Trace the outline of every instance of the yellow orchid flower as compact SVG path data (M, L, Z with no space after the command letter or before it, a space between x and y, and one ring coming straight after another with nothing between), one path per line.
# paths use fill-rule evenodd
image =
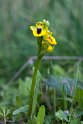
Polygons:
M48 41L48 43L52 45L56 45L57 43L55 38L51 35L47 35L43 38L47 41Z
M30 26L30 28L32 31L34 36L37 37L43 36L47 34L48 27L46 26L45 25L43 22L40 22L36 23L36 26Z

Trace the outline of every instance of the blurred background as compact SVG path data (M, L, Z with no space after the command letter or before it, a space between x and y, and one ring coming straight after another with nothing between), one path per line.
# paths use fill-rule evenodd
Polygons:
M50 24L50 29L54 32L54 36L56 37L58 44L55 49L50 55L63 56L83 56L83 0L40 0L42 1L36 0L0 0L0 79L3 79L10 80L11 78L20 67L26 62L28 58L32 56L37 55L37 46L36 39L32 34L29 27L30 25L34 25L36 22L41 21L45 19L49 20Z

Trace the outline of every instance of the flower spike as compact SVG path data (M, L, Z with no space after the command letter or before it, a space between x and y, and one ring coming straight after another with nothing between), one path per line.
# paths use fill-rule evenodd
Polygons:
M49 30L49 26L50 24L48 23L50 22L44 19L42 22L37 22L35 26L30 26L30 30L31 28L33 35L36 37L40 37L38 38L42 37L41 43L42 41L41 45L42 44L41 50L38 51L41 51L42 49L42 47L44 48L43 49L47 49L44 51L50 52L54 49L54 45L58 44L57 43L56 39L51 35L54 33ZM46 44L47 48L45 47L42 46L44 46L45 46ZM40 41L39 40L39 42L40 42ZM45 42L47 43L44 43ZM39 44L39 43L38 42L38 44ZM47 44L48 44L49 45L47 45Z

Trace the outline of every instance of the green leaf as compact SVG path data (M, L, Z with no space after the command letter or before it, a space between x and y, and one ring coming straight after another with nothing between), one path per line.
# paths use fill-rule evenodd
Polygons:
M36 81L37 81L36 83L37 85L42 78L42 76L39 70L37 72L37 77Z
M3 115L3 114L0 110L0 117L4 116Z
M71 124L81 124L81 123L80 119L74 118L76 119L71 120L70 123Z
M31 88L31 84L32 80L30 77L28 77L24 80L21 80L20 78L19 83L19 94L22 96L28 96L30 92Z
M83 109L83 96L82 98L83 94L83 89L79 87L77 87L75 92L74 99L77 103L78 101L78 103Z
M13 113L13 115L15 115L19 114L23 112L24 113L28 111L28 106L27 105L22 107L18 109L16 109Z
M29 124L36 124L37 118L34 116L29 122Z
M59 111L55 113L55 116L61 120L63 120L63 112L64 111L60 110Z
M59 111L55 113L55 116L61 120L65 120L65 121L69 122L68 117L68 113L67 115L64 111L60 110Z
M16 103L18 107L21 107L22 105L22 99L18 96L16 96Z
M81 121L81 124L83 124L83 121Z
M75 84L75 80L71 78L67 77L62 77L58 76L60 77L54 77L52 74L51 77L50 75L46 81L45 79L45 84L49 86L50 87L56 88L58 94L62 94L61 93L64 86L64 90L67 94L67 95L72 97L74 94ZM83 88L82 89L83 85L83 83L82 85L80 81L78 84L78 88L79 86L82 90ZM81 84L81 85L80 86L80 84Z
M58 65L53 65L52 70L53 68L53 75L62 75L62 76L66 75L66 73L62 67L57 64Z
M6 111L6 116L8 116L11 112L10 108L9 110L8 108Z
M37 124L43 124L45 113L45 107L42 105L39 109L39 110L37 118Z
M0 108L0 116L7 116L11 113L11 109L7 109L6 107L2 106L2 108Z

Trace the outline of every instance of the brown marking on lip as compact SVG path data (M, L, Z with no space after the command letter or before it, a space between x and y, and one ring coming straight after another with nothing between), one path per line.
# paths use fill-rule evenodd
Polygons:
M47 38L51 40L51 43L52 41L53 43L52 39L50 37L50 36Z
M37 34L40 34L41 32L41 28L37 28Z

